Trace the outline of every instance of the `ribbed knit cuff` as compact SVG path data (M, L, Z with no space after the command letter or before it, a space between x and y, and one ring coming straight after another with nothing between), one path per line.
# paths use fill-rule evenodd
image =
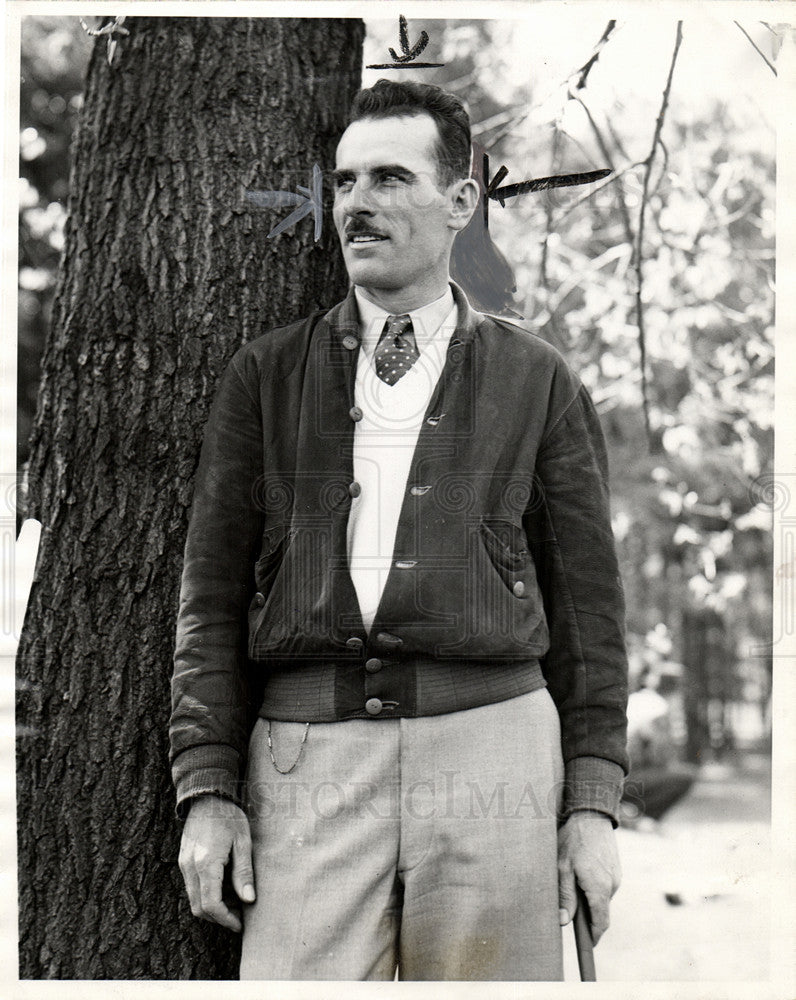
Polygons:
M606 815L611 819L614 828L618 827L619 806L622 795L624 780L624 773L620 765L612 761L596 757L586 756L574 758L567 763L565 769L565 784L562 817L562 822L573 812L581 810L597 811Z
M172 777L177 793L176 811L178 818L185 820L192 799L204 795L216 795L230 800L243 808L242 784L239 778L240 766L240 755L232 748L223 744L201 746L185 750L176 757L172 765Z

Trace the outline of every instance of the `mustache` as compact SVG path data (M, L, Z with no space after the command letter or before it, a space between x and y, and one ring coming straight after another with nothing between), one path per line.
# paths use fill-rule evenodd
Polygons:
M355 236L370 236L383 237L385 234L359 221L352 221L344 227L344 236L349 239Z

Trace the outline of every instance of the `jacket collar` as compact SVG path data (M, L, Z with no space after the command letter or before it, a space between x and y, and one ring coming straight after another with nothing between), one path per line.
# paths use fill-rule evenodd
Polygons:
M333 307L325 314L324 319L335 336L342 337L352 334L359 338L359 317L353 285L352 284L345 299ZM467 343L472 337L485 316L471 307L463 290L453 280L449 281L458 313L455 338L461 343Z

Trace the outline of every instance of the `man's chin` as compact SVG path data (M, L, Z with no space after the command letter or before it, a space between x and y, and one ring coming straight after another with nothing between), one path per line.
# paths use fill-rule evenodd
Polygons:
M347 260L346 262L349 279L353 284L365 286L388 288L396 286L396 277L395 272L373 262L365 261L353 261Z

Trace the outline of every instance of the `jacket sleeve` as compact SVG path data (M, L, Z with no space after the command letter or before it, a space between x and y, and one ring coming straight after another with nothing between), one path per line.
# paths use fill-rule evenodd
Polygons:
M241 804L240 790L250 729L258 705L246 655L247 606L254 592L253 566L264 520L257 503L257 477L261 474L263 442L258 394L248 388L240 374L236 354L221 381L206 425L194 489L194 495L185 549L176 634L170 731L170 759L179 815L184 817L190 798L211 792Z
M608 814L616 824L623 779L628 769L626 745L627 664L624 640L624 599L610 520L607 457L603 435L590 396L570 372L558 381L567 383L569 401L552 420L542 439L537 458L537 490L524 522L534 557L550 633L550 648L541 666L560 717L565 773L563 820L576 809L590 809Z

